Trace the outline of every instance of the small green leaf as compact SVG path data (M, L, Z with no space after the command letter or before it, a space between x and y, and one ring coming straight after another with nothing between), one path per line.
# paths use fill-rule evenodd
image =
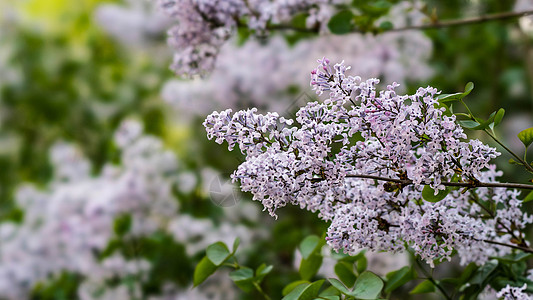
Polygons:
M195 269L193 276L193 283L195 287L202 283L204 281L217 270L217 266L215 265L206 256L202 258L202 259L198 264Z
M500 124L504 116L505 112L506 111L502 108L500 108L497 112L494 119L494 126L496 126Z
M299 280L297 281L291 282L291 283L284 287L282 291L282 295L285 296L287 295L298 286L302 284L310 284L310 282L305 280Z
M219 266L228 258L231 254L229 250L226 245L222 242L216 242L216 243L209 245L206 251L206 254L209 259L214 265Z
M324 282L324 280L320 280L310 284L306 283L303 283L297 286L289 293L282 299L285 300L311 300L315 299L318 295L320 289Z
M314 253L316 254L310 255L308 259L302 259L300 264L299 273L302 279L306 280L310 280L318 271L319 270L323 260L323 258L321 255Z
M239 245L240 245L240 239L238 236L234 241L232 248L232 253L235 254L236 250L237 250Z
M298 300L299 298L299 297L308 286L310 286L310 284L306 283L302 283L294 288L293 290L284 297L283 296L282 300Z
M294 15L291 21L291 25L296 28L306 28L306 20L309 15L310 14L304 13L299 13Z
M319 280L315 282L314 282L305 288L302 293L298 298L298 300L311 300L315 299L318 295L321 287L323 286L324 280Z
M356 277L353 270L353 262L352 264L347 262L339 262L335 265L334 269L335 273L340 280L348 287L353 287L354 284L356 280Z
M380 23L379 28L384 31L390 30L394 28L393 24L389 21L385 21L385 22Z
M320 297L333 296L340 296L341 294L335 287L331 286L330 286L319 294Z
M388 279L386 284L385 293L389 294L390 293L411 280L415 278L414 273L413 273L411 268L407 266L404 267L398 270L391 272L386 275L387 279Z
M131 215L128 214L124 214L119 216L114 220L114 231L118 236L122 236L124 235L130 230L132 221Z
M483 286L486 280L496 269L498 265L497 261L493 260L487 262L476 271L473 276L470 282L470 284L476 284L481 285Z
M353 13L349 10L342 10L331 17L327 25L330 31L335 34L345 34L351 32L354 26L353 21L353 17L354 17Z
M530 258L533 254L529 253L519 252L520 253L513 254L509 254L502 257L498 257L494 258L497 259L499 261L504 262L508 264L512 264L521 262L526 260Z
M351 296L351 292L342 282L337 279L333 278L328 278L328 280L333 287L334 287L340 292L349 296Z
M533 201L533 191L532 191L530 192L529 192L527 196L524 198L523 203L524 203L528 202Z
M254 273L252 269L245 267L243 267L239 269L230 273L229 275L236 285L244 291L249 292L254 289L253 282L254 277Z
M417 294L430 293L435 292L435 288L434 284L430 281L429 280L425 280L419 284L414 288L410 291L410 294Z
M440 103L445 103L443 104L456 102L462 99L463 93L454 93L452 94L442 94L437 97L437 101L438 99Z
M355 283L355 287L352 295L359 299L376 299L380 293L384 285L384 284L380 277L369 271L365 271L358 277Z
M441 103L447 104L448 103L453 103L461 100L465 97L470 94L474 87L474 83L470 82L465 86L465 92L462 93L444 94L438 96L437 99Z
M473 129L481 125L481 124L475 121L469 120L461 120L459 121L458 121L461 126L469 129Z
M429 202L438 202L442 200L447 196L450 191L447 187L443 190L439 190L437 194L435 196L435 190L428 185L427 185L423 187L422 195L423 199Z
M320 243L320 239L318 236L314 235L310 235L305 238L300 244L300 250L303 259L307 259L317 248L317 247Z
M529 128L522 131L518 134L518 137L522 142L525 146L527 149L533 141L533 127L531 128Z
M465 92L463 93L464 97L470 94L471 92L474 88L474 83L472 82L468 82L465 87Z
M363 255L357 260L356 265L356 269L359 274L365 271L367 267L367 262L368 264L366 257Z
M261 282L266 275L272 271L273 267L272 265L267 266L264 263L260 265L256 270L255 280L259 282Z

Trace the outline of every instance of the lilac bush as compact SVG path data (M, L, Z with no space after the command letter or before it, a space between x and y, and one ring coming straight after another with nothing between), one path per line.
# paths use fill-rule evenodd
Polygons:
M504 256L516 248L532 253L523 231L533 220L530 215L521 211L520 193L499 183L497 178L503 174L489 162L500 154L495 149L475 139L468 140L455 115L439 102L439 91L433 87L419 88L414 95L400 95L395 92L399 84L393 83L383 91L376 91L377 79L363 80L359 77L346 74L349 69L343 62L332 65L328 59L320 59L318 68L311 72L311 84L319 96L325 93L330 97L322 101L309 103L298 111L295 120L282 118L276 113L258 114L256 108L233 113L229 110L211 113L204 122L208 137L219 143L227 142L229 151L237 146L247 158L232 175L233 180L239 182L243 191L251 192L254 200L259 201L273 217L277 209L290 204L318 213L319 218L330 223L326 239L332 249L354 255L359 248L397 252L411 249L431 266L437 261L448 260L456 253L463 265L473 262L481 266L492 257ZM510 186L532 189L529 185Z

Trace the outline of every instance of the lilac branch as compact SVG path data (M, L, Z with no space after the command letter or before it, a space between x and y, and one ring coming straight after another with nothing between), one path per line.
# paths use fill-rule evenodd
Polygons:
M533 15L533 10L526 10L528 11L514 12L507 12L491 14L468 18L447 20L443 21L434 21L429 24L401 27L382 30L381 33L406 31L411 30L419 30L438 29L442 28L466 25L477 24L493 21L518 18L530 15ZM266 28L270 30L289 30L307 33L318 33L319 29L312 28L300 28L285 24L281 24L279 25L271 25ZM362 31L357 29L350 32L352 33L364 33L367 31Z
M447 186L451 186L473 188L483 187L506 188L511 188L526 189L533 190L533 185L516 183L509 183L487 182L472 181L470 182L441 182L442 185ZM385 181L397 183L404 185L409 185L413 184L413 181L408 179L400 179L384 177L372 175L356 174L349 174L345 176L348 178L354 178L373 179L381 181Z

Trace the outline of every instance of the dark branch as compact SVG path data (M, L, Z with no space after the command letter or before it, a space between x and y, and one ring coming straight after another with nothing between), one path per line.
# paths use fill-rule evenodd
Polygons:
M485 182L474 181L470 182L442 182L441 184L445 186L451 186L472 188L483 187L506 188L511 188L526 189L533 190L533 185L528 184L512 183L503 183L493 182L495 183ZM345 176L348 178L356 178L371 179L390 182L398 183L405 186L413 184L413 181L408 179L400 179L384 177L372 175L353 174L349 174Z
M484 23L492 21L512 19L530 15L533 15L533 10L527 10L529 11L513 12L507 12L491 14L468 18L451 20L435 21L429 24L392 28L387 30L381 31L382 33L406 31L411 30L422 30L435 29L465 25ZM315 29L296 27L286 24L281 24L279 25L271 25L266 29L273 30L289 30L307 33L318 33L318 29ZM365 33L365 31L355 29L350 33Z

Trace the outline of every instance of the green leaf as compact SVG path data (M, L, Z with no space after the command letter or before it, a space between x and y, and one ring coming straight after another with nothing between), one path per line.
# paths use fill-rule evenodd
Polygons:
M310 280L318 271L322 263L323 259L324 258L320 255L315 253L316 254L310 255L308 259L302 259L300 264L299 273L302 279L306 280Z
M263 263L256 269L256 273L255 280L259 282L261 282L266 275L272 271L273 267L272 265L266 266L267 265Z
M320 288L324 282L324 280L320 280L310 284L306 283L303 283L294 288L287 296L283 297L283 300L311 300L315 299L318 295L318 290L319 292Z
M285 300L311 300L315 299L318 295L320 289L324 282L324 280L319 280L311 284L303 283L297 286L289 293L282 299Z
M384 285L384 284L380 277L369 271L365 271L358 277L355 283L355 287L353 292L353 296L359 299L376 299L380 293Z
M386 275L387 279L388 279L386 284L385 293L389 294L390 293L406 283L414 279L415 278L414 273L410 267L406 266L398 270L391 272Z
M387 21L380 23L379 28L384 31L390 30L394 28L393 24L391 22Z
M465 87L465 92L462 94L465 96L469 95L472 90L473 90L474 86L473 82L468 82Z
M440 103L451 103L456 102L461 100L465 97L470 94L474 87L474 83L470 82L465 86L465 92L461 93L445 94L440 95L436 98L438 99Z
M524 198L523 203L527 203L528 202L533 201L533 191L532 191L530 192L529 192L527 196Z
M485 282L489 277L496 269L498 265L496 261L489 261L479 268L475 273L470 282L470 284L484 285Z
M317 249L317 247L320 243L320 239L318 236L314 235L310 235L305 238L300 244L300 250L303 259L308 259L311 254Z
M331 286L330 286L319 294L320 297L333 296L340 296L341 294L335 287Z
M527 149L533 141L533 127L531 128L529 128L522 131L518 134L518 137L522 142L525 146Z
M440 281L451 284L452 284L456 286L460 286L467 282L478 268L476 264L472 263L471 263L465 268L464 268L462 272L460 277L449 278L445 278Z
M356 265L356 269L358 273L359 274L360 274L365 271L367 267L367 262L368 264L366 257L363 255L357 260Z
M217 266L220 266L231 254L229 250L226 245L222 242L217 242L208 246L206 251L206 255L213 264Z
M117 217L114 221L114 226L113 226L115 234L119 236L123 236L124 235L130 230L132 221L131 215L127 214L125 214Z
M304 283L297 286L288 294L284 297L283 296L282 300L297 300L299 297L308 286L310 286L310 284L306 283Z
M302 284L310 284L310 282L305 280L300 280L292 282L291 283L284 287L282 291L282 295L285 296L289 294L292 291L298 286Z
M345 34L351 32L354 26L353 21L353 17L354 17L353 13L349 10L342 10L338 12L338 13L331 17L327 25L330 31L335 34Z
M494 126L496 126L500 124L504 116L505 112L506 111L502 108L500 108L497 112L494 118Z
M349 296L351 296L352 291L348 289L342 282L337 279L333 278L328 278L328 280L333 287L334 287L340 292Z
M354 284L357 278L356 277L353 270L353 263L351 264L347 262L343 262L341 261L336 264L334 268L335 273L340 280L348 287L353 287Z
M522 163L518 162L511 158L508 162L510 163L508 164L523 165Z
M193 283L195 287L202 283L204 281L217 270L217 266L215 265L206 256L202 258L202 259L198 264L195 269L193 276Z
M254 273L252 269L245 267L243 267L239 269L230 273L229 275L230 277L238 287L242 289L243 291L248 292L252 291L254 289L253 282L254 277Z
M435 190L428 185L427 185L423 187L422 195L423 199L429 202L438 202L442 200L447 196L450 191L447 187L443 190L439 190L436 196L435 194Z
M519 252L520 253L513 254L509 254L502 257L496 257L497 260L508 264L512 264L521 262L526 260L533 256L533 254L529 253Z
M311 300L315 299L318 296L320 288L321 288L325 280L319 280L315 282L314 282L305 288L301 294L297 299L300 300Z
M470 129L473 129L481 125L481 124L475 121L469 120L461 120L457 122L462 126L462 127Z
M238 236L234 241L232 248L232 253L234 254L238 248L238 247L240 244L240 239Z
M320 300L324 299L329 300L341 300L340 296L334 295L328 295L324 296L320 296L319 300L320 298Z
M304 13L297 13L299 14L295 14L291 21L291 25L296 28L306 28L306 20L309 15L310 14Z
M417 294L430 293L435 292L435 288L434 284L430 281L429 280L425 280L419 284L414 288L410 291L410 294Z

